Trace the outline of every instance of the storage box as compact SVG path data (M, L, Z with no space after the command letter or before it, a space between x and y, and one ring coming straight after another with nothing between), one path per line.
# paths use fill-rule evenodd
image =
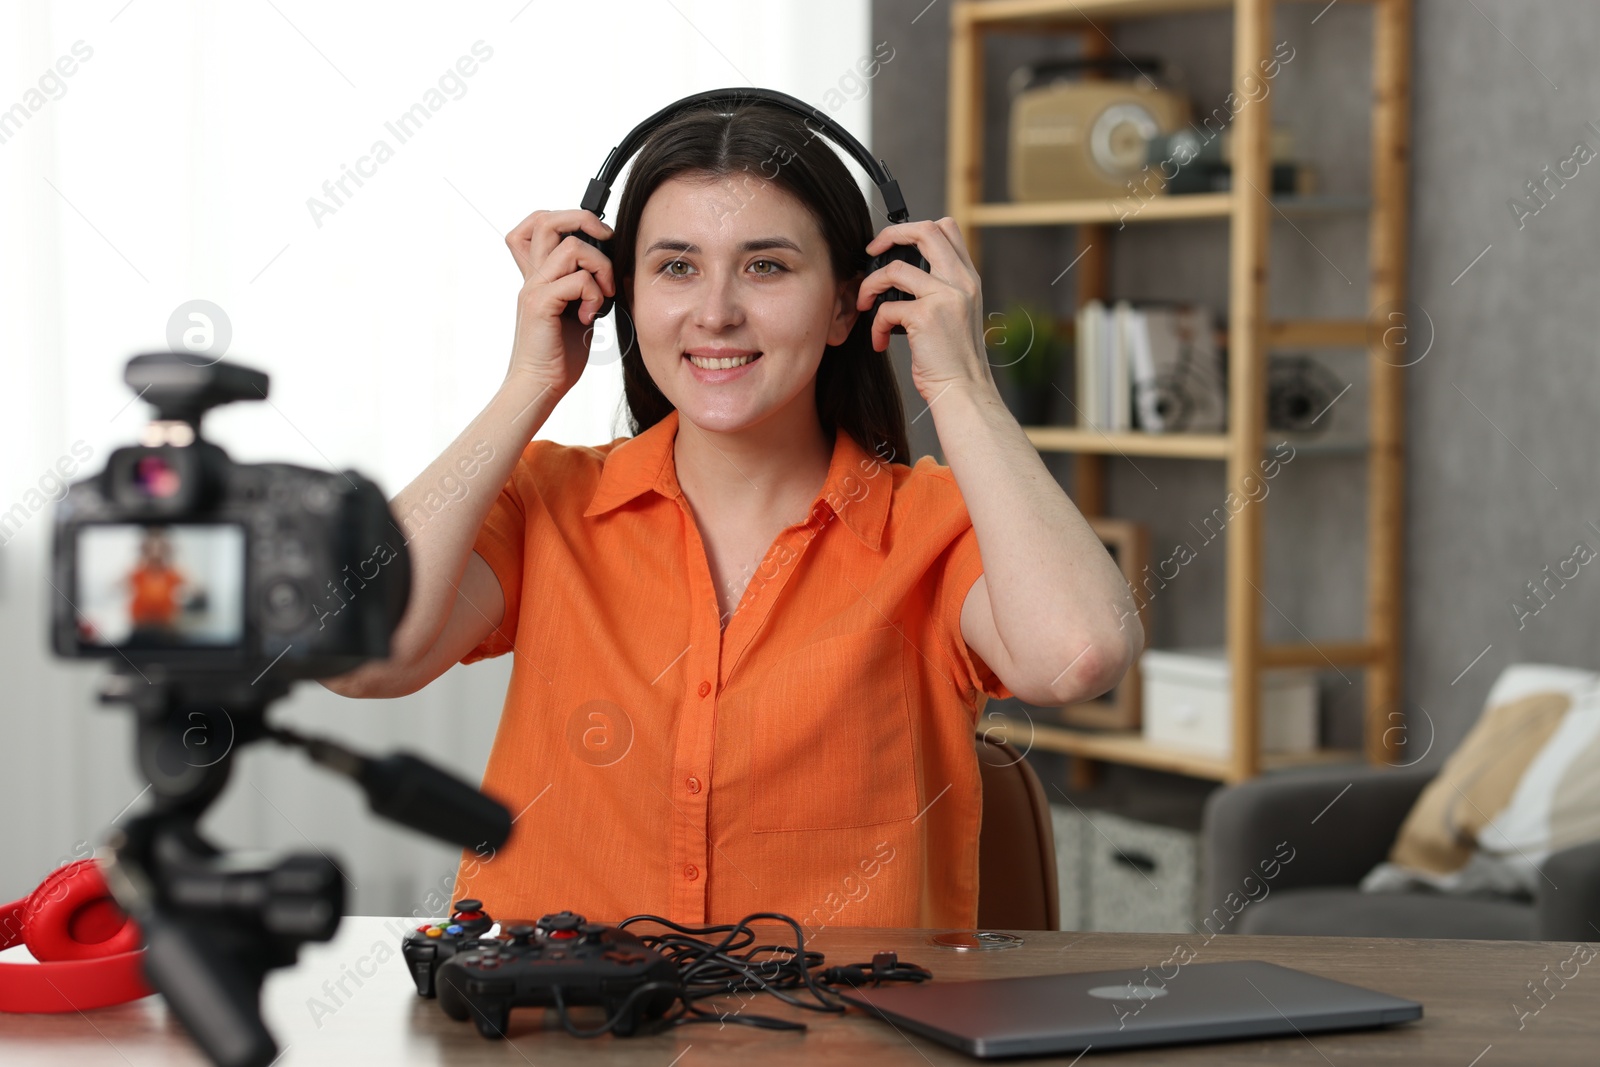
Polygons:
M1198 895L1198 834L1138 820L1106 810L1085 810L1065 804L1051 804L1050 808L1056 841L1061 930L1186 933L1195 930Z
M1150 742L1221 758L1232 755L1231 670L1224 649L1146 650L1141 657L1143 736ZM1275 668L1261 672L1260 741L1264 752L1306 752L1318 747L1318 722L1314 671L1302 668Z

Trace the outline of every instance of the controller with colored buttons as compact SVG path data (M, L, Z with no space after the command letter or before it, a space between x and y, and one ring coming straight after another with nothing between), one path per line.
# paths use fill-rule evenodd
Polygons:
M434 997L436 990L436 976L439 965L451 957L464 946L473 943L488 934L495 923L477 900L463 899L455 903L455 909L448 920L435 923L425 923L406 935L402 943L402 951L421 997Z
M634 1033L640 1023L663 1016L681 994L677 966L628 931L586 921L583 916L565 911L543 917L535 924L503 925L499 936L458 947L452 956L440 964L436 975L440 1007L458 1022L471 1018L484 1038L501 1038L506 1032L511 1008L526 1006L555 1007L562 1012L564 1025L573 1030L564 1009L573 1005L599 1005L608 1018L604 1028L624 1037Z

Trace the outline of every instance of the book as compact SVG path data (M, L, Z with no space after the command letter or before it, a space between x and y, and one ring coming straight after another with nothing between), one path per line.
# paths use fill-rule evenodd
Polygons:
M1107 423L1113 432L1125 432L1133 429L1131 406L1131 373L1130 358L1132 322L1138 314L1128 300L1119 300L1114 306L1110 331L1110 351L1108 360L1110 385L1108 392L1109 409Z
M1080 308L1077 317L1077 411L1079 427L1087 429L1101 428L1099 396L1101 389L1101 340L1104 306L1099 300L1090 300Z
M1130 318L1128 338L1131 385L1135 406L1135 424L1140 430L1157 433L1164 432L1165 421L1156 386L1157 375L1151 348L1149 316L1144 310L1134 311Z

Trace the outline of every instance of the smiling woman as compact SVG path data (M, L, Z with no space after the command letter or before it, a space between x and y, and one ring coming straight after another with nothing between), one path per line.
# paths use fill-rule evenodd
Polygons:
M864 249L873 236L868 208L843 164L803 119L774 107L748 106L736 110L737 121L711 110L690 111L662 127L639 152L619 207L616 236L619 301L634 323L638 344L622 358L626 399L636 436L676 410L694 431L675 443L677 474L699 524L724 625L780 528L804 519L832 460L836 430L874 454L908 458L903 409L888 353L871 349L870 320L855 311L855 296L869 259ZM784 167L768 168L775 146L783 151Z
M963 927L976 923L980 786L973 733L987 698L1102 692L1117 680L1130 648L1109 610L1122 578L1080 515L1081 540L1060 539L1071 505L1052 483L1042 504L1021 497L1047 475L1016 425L968 431L943 443L969 446L967 483L928 456L911 465L899 390L886 348L890 325L903 324L914 353L913 382L930 405L942 436L965 420L1007 418L974 346L981 316L945 279L976 284L943 222L872 227L867 204L834 150L779 106L718 101L680 112L653 131L634 158L614 231L589 210L534 212L506 238L525 278L507 383L478 420L393 502L400 514L480 434L498 443L482 477L505 486L491 503L477 493L449 503L413 540L414 601L395 636L393 660L324 684L353 696L411 693L456 664L516 653L483 789L524 816L492 863L465 856L455 888L505 916L573 910L607 921L646 911L686 923L733 921L755 911L831 916L841 880L887 853L895 858L841 919L853 925ZM622 359L631 436L588 448L530 439L584 370L595 311L611 295L637 337ZM988 514L1022 516L1044 532L1037 544L1000 526L983 545L1008 567L1006 604L1027 659L1011 656L997 634L973 519L962 494L968 483L1004 488ZM936 274L897 260L867 272L881 246L915 240ZM916 294L863 314L879 290ZM770 177L758 170L778 145L791 147ZM580 228L616 255L573 235Z

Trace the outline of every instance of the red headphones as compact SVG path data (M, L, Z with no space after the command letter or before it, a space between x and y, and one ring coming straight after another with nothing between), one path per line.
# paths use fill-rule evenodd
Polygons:
M153 992L144 981L140 930L112 899L97 862L85 858L54 870L27 898L0 906L0 950L24 943L38 963L0 963L0 1011L38 1013L69 1012L117 1004L147 996Z

